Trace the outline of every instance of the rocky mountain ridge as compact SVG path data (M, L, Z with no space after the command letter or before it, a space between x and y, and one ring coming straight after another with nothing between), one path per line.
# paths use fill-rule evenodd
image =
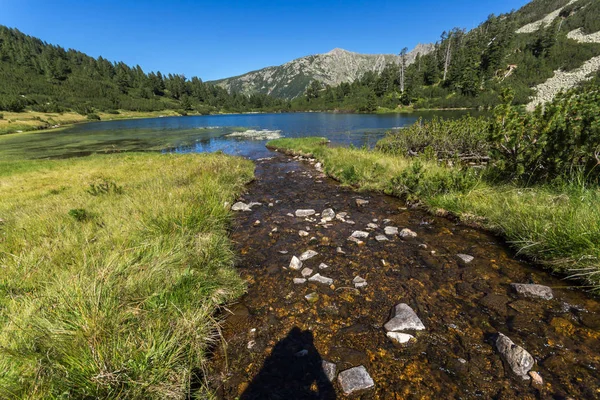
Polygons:
M303 94L310 83L315 80L331 86L336 86L344 82L350 83L361 77L367 72L381 72L387 63L400 63L402 58L398 55L388 54L363 54L351 52L340 48L336 48L327 53L302 57L279 66L269 67L242 75L210 82L233 92L237 91L245 94L262 93L284 98L294 98ZM434 50L434 44L419 44L411 51L406 54L406 65L413 63L418 55L425 55Z

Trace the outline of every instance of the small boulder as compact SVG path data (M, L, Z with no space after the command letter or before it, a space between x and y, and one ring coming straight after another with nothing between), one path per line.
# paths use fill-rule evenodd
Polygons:
M337 247L336 249L336 253L341 254L346 254L346 253L341 247Z
M365 367L361 365L341 372L338 376L338 381L345 395L350 395L356 392L358 392L373 388L375 385L373 380L367 371Z
M294 278L293 281L294 284L303 284L307 282L308 281L304 278Z
M384 326L388 332L395 332L409 330L424 330L425 328L422 322L418 317L411 307L404 303L400 303L394 307L394 317L387 322Z
M305 237L309 236L309 233L303 230L300 230L298 233L300 237Z
M324 284L329 285L333 284L333 279L322 276L318 273L308 279L309 282L316 282Z
M407 228L400 230L399 236L406 239L415 238L418 236L417 233Z
M300 261L305 261L317 255L318 253L315 251L313 250L309 250L305 252L300 256Z
M388 236L382 235L378 235L374 238L379 242L389 241L390 240L386 237Z
M367 229L369 229L374 230L379 228L379 225L378 225L374 223L370 223L367 225Z
M502 357L510 367L513 372L525 380L530 379L528 373L534 365L534 359L526 350L516 344L509 338L500 332L495 342L496 348Z
M301 272L302 276L306 278L313 274L313 270L309 268L304 268Z
M319 269L324 270L322 269L327 269L330 267L327 264L323 263L322 262L319 266Z
M391 236L400 234L397 227L390 226L386 226L384 229L385 234Z
M330 382L333 382L337 374L337 367L335 363L330 362L323 360L322 361L322 368L327 378Z
M356 204L358 207L362 207L370 203L369 202L369 201L362 199L359 198L355 200Z
M369 233L364 231L354 231L351 236L351 237L356 238L367 238L369 235Z
M300 270L302 267L302 261L295 256L293 256L290 263L289 268L293 270Z
M551 288L547 286L536 284L524 284L512 283L510 286L516 293L524 297L533 298L538 298L546 300L551 300L553 297L553 293Z
M415 339L413 335L397 332L387 332L387 337L391 339L400 344L403 344L408 343L411 339Z
M316 212L315 210L311 209L303 209L305 210L298 209L300 210L296 210L295 215L297 217L301 217L301 218L310 216L315 214Z
M232 211L251 211L251 209L246 203L240 202L236 202L231 208Z
M457 256L462 263L467 264L471 263L474 259L474 257L470 255L464 254L457 254Z
M368 285L367 281L363 278L359 276L356 276L353 280L354 285L356 289L360 288L365 287Z
M324 220L328 222L333 220L334 219L336 215L333 209L329 208L327 209L326 209L321 213L321 217L323 221Z

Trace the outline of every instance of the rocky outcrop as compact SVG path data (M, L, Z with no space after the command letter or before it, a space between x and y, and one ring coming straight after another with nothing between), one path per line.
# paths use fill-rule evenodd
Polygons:
M543 18L537 21L528 24L518 29L515 33L531 33L536 32L539 28L544 27L550 24L559 16L561 11L566 7L578 1L579 0L571 0L568 4L550 13Z

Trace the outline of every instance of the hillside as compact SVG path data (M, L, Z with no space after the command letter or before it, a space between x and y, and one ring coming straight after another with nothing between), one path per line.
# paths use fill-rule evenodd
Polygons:
M513 90L516 104L528 104L529 109L550 100L561 91L597 77L600 64L600 0L534 0L519 10L498 16L492 15L484 22L470 31L457 27L443 33L431 52L417 59L402 74L397 63L388 64L379 74L367 74L350 84L343 83L337 86L325 86L317 85L303 97L293 100L293 110L338 110L369 112L395 109L400 106L410 106L416 108L488 108L499 104L501 93L506 89Z
M81 52L52 45L8 27L0 26L0 111L20 112L26 109L42 112L60 112L72 110L84 115L102 111L115 113L117 109L147 112L174 109L184 112L191 111L206 113L220 111L244 111L268 109L279 109L286 106L285 102L261 95L245 96L227 92L223 89L203 82L197 77L187 78L181 75L165 74L158 72L145 73L140 66L129 66L121 62L111 62L101 57L95 59Z
M349 83L361 78L367 72L381 73L387 64L391 63L400 64L401 56L389 54L360 54L337 48L325 54L311 55L294 60L280 66L274 66L251 72L238 76L211 82L231 92L238 92L246 94L260 93L282 98L294 98L302 95L306 90L311 82L315 80L325 85L336 86L342 83ZM433 45L418 45L415 49L406 54L406 63L411 65L419 54L424 55L433 50Z

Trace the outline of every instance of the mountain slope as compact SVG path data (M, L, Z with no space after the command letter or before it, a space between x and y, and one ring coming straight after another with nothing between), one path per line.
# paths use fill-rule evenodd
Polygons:
M367 72L373 72L380 73L388 63L401 63L401 57L397 55L385 54L376 55L356 53L337 48L327 53L303 57L289 62L280 66L269 67L242 75L211 82L232 92L240 92L246 94L260 93L285 98L294 98L303 94L310 83L315 80L331 86L336 86L344 82L352 82L360 78ZM433 50L433 45L419 45L406 55L406 64L412 64L418 54L425 55Z

